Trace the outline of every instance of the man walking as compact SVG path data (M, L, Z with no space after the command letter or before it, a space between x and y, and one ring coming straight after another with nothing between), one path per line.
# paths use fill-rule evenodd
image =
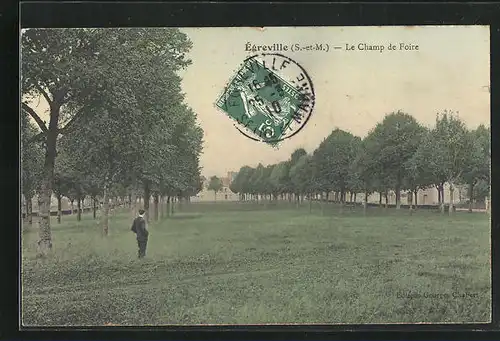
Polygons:
M146 228L146 221L144 217L145 211L140 208L138 217L134 219L133 224L131 230L136 233L139 250L138 255L139 258L143 258L145 255L148 238L149 233Z

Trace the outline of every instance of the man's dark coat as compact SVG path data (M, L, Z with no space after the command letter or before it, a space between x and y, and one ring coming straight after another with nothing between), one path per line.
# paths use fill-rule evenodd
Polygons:
M144 218L142 217L138 217L134 219L133 224L131 229L135 234L136 232L137 240L140 241L146 241L148 238L149 233L146 228L146 222Z

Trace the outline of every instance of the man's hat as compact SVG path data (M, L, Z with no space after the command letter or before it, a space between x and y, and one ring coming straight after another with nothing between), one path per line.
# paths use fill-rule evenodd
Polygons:
M142 216L145 212L145 210L141 209L139 211L140 216L141 214Z

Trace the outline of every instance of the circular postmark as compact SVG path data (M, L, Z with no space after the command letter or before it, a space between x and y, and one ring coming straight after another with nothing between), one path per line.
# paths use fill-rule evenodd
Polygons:
M263 53L246 58L242 65L230 82L216 105L235 121L235 127L244 135L251 139L275 145L279 142L295 135L303 128L310 118L314 108L315 98L313 83L304 68L298 63L289 57L275 53Z

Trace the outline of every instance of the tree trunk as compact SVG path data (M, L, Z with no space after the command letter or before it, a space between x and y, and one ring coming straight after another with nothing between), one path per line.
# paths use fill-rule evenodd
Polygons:
M472 182L470 183L469 184L469 205L468 212L471 213L472 213L473 207L473 195L474 183Z
M385 198L385 209L389 208L388 207L388 193L387 190L384 194Z
M59 224L61 223L62 215L62 197L61 195L57 195L57 223Z
M171 212L170 204L171 206L170 200L171 202L171 197L169 196L167 196L166 209L166 213L167 217L170 216L170 210Z
M345 194L345 193L344 189L341 189L340 194L340 214L342 214L344 210Z
M367 205L368 195L368 191L365 190L363 205L363 214L366 215L367 211Z
M214 200L216 203L217 199L217 191L214 191Z
M102 220L103 236L107 236L109 232L109 213L110 209L109 202L109 195L108 184L105 184L103 192L103 205Z
M144 208L146 216L146 220L149 224L150 210L149 212L150 204L150 195L151 197L150 188L150 184L149 180L146 180L144 183Z
M444 184L441 189L441 195L443 202L443 211L444 213L445 201L444 188Z
M353 195L354 201L352 202L356 203L357 201L357 193L356 192L352 194L355 194Z
M21 205L22 213L21 211L22 217L22 221L23 225L26 224L27 224L28 216L28 201L25 195L23 193L21 199ZM24 202L23 200L24 197Z
M70 201L71 215L75 214L74 213L74 199L70 199Z
M24 220L28 225L32 225L33 220L32 219L32 199L34 198L30 197L26 198L26 195L25 197L25 220Z
M354 193L352 192L350 192L350 201L348 201L352 203L353 201Z
M313 212L312 211L312 193L310 193L308 197L309 198L308 202L309 200L309 213Z
M171 204L171 215L173 216L175 211L175 207L176 197L174 196L172 196L171 201L172 199Z
M446 213L445 212L444 194L444 184L441 184L438 189L439 195L440 209L442 214Z
M24 202L25 212L24 221L22 222L28 223L29 209L29 205L28 201L29 202L27 197L25 196L24 195L25 199L25 204Z
M450 182L450 198L449 211L449 215L453 215L454 213L454 187L453 183Z
M96 215L97 211L97 202L96 204L97 198L95 197L96 196L92 197L93 214L93 219L96 219L97 213Z
M396 198L396 209L400 209L401 205L401 190L399 185L397 185L395 190Z
M28 204L28 224L31 225L32 225L33 221L33 209L32 198L31 198Z
M156 192L154 195L154 221L158 221L159 215L159 196Z
M163 217L163 196L161 195L159 195L159 219L160 221Z
M417 208L418 204L418 189L415 189L413 195L414 193L414 207L416 211L418 207Z
M382 208L382 200L383 196L382 192L379 192L379 207Z
M26 220L28 223L28 225L33 225L33 215L32 211L33 201L33 197L30 197L26 199Z
M82 199L79 196L77 199L77 221L81 221L81 213L82 209L81 204Z
M115 210L114 211L115 203L115 198L110 196L109 197L110 201L109 206L109 212L108 216L112 216L113 215Z
M134 189L131 194L131 208L130 206L132 218L133 220L137 215L137 195Z
M321 192L320 195L321 210L321 214L324 215L324 211L325 199L325 193L323 192Z
M41 183L41 189L38 195L39 236L37 252L39 256L45 256L52 247L51 237L50 214L53 177L54 173L54 167L56 147L58 113L57 109L57 118L54 118L54 110L56 109L51 108L51 117L49 125L49 132L46 141L46 150L43 173L43 177Z
M409 202L409 207L410 215L414 214L413 213L413 192L411 189L408 194Z

